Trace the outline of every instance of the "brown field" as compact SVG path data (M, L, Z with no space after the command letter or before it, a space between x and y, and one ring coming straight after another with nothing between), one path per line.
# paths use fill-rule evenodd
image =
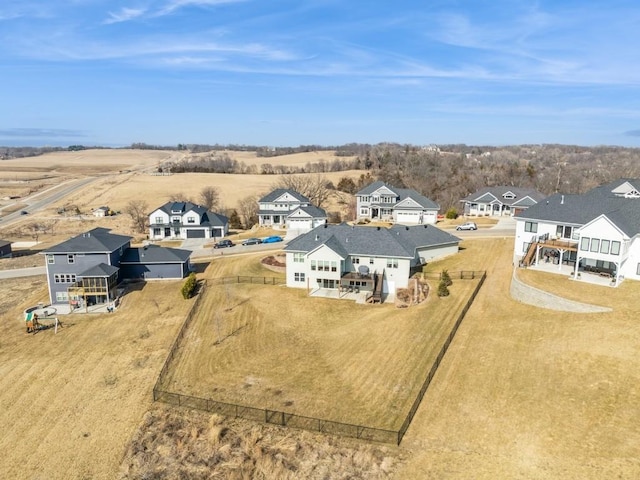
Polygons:
M456 281L450 289L451 296L441 299L432 293L426 303L404 310L388 304L378 306L358 305L353 302L308 297L306 291L278 286L238 284L214 285L210 282L199 305L198 313L163 388L167 391L259 408L265 408L335 421L390 430L399 430L444 341L478 281ZM260 274L250 265L259 263L256 256L242 256L231 262L214 262L204 276L217 277L238 274Z
M88 150L80 152L59 152L23 159L0 161L0 208L7 214L25 208L25 201L20 198L11 200L1 200L6 197L14 195L24 197L53 188L68 180L91 176L95 178L90 184L41 210L21 218L11 226L0 225L0 237L13 240L30 239L33 233L30 227L37 222L56 222L53 239L43 234L39 240L50 244L97 226L110 228L119 233L133 234L131 220L124 214L108 218L96 218L91 215L92 210L105 204L115 211L123 211L131 200L145 200L150 210L178 196L197 203L200 191L206 186L215 186L220 193L221 209L237 207L239 200L252 195L261 196L269 192L279 180L279 175L253 175L186 173L167 176L154 176L149 174L161 163L182 157L183 153L147 150ZM266 163L295 166L317 161L321 158L333 159L333 152L313 152L275 157L267 159L257 158L254 152L228 152L244 162ZM346 213L345 195L336 192L330 197L326 210ZM346 171L321 174L335 184L344 176L359 177L362 171ZM68 213L62 215L57 212L62 207L67 207ZM80 215L73 214L76 206L81 211Z

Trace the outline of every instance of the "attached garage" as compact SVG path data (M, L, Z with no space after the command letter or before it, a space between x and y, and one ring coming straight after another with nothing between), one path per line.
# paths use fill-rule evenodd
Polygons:
M405 224L417 224L421 223L420 220L421 216L421 212L397 212L396 223Z
M186 236L188 239L193 238L206 238L206 231L203 229L188 229L186 232Z
M190 271L190 251L178 249L168 248L152 245L142 248L130 248L126 251L121 260L120 265L123 277L131 279L141 279L145 280L156 279L181 279L188 275Z

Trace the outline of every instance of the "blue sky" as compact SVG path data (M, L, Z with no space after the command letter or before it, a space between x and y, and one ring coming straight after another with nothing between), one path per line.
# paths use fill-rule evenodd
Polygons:
M136 142L167 145L186 143L284 145L394 142L420 144L500 145L530 143L556 143L586 145L640 145L640 8L636 1L596 0L493 1L259 0L1 0L0 15L0 145L126 145Z

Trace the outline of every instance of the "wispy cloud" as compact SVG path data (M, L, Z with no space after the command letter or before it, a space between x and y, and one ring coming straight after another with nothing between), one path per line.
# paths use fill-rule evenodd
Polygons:
M118 13L108 12L109 16L104 22L106 24L111 24L129 21L133 19L137 18L143 15L147 10L143 8L136 9L132 8L125 8L127 7L121 9Z
M240 3L248 0L169 0L164 7L159 10L158 15L168 15L179 9L192 6L199 7L211 7L225 4Z
M87 136L85 132L78 130L47 128L12 128L8 129L0 129L0 137L9 138L70 138L85 137Z

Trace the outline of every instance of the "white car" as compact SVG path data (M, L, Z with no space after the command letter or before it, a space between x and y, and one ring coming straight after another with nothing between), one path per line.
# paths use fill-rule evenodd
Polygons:
M477 230L478 227L477 226L475 222L466 222L466 223L456 226L456 230L458 231L463 230Z

